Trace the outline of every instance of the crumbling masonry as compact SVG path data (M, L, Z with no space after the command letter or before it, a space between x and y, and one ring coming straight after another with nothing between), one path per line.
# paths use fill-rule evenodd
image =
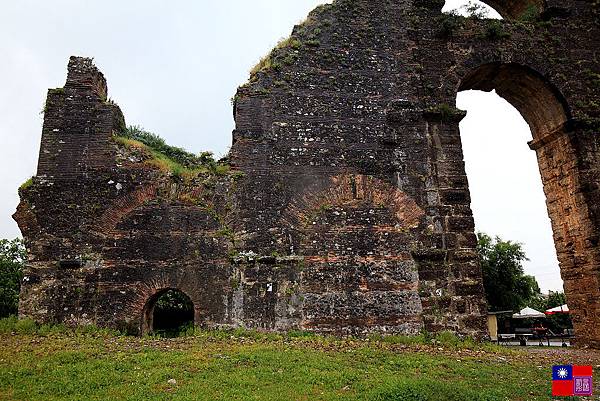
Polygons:
M458 124L466 113L454 107L458 90L494 90L518 109L529 124L534 138L529 145L537 153L565 287L579 343L600 346L600 135L600 8L598 0L487 0L505 19L500 21L442 15L443 0L338 0L317 9L253 71L250 81L239 89L234 99L235 127L227 172L203 172L184 178L148 161L143 150L116 140L125 123L119 107L108 101L106 81L89 59L71 58L65 87L48 91L37 177L20 191L21 202L15 215L31 252L20 300L20 314L42 322L94 323L139 333L152 331L151 311L157 296L167 289L179 289L193 300L196 324L205 327L244 327L271 330L298 329L339 333L406 333L447 330L480 337L484 335L486 310Z

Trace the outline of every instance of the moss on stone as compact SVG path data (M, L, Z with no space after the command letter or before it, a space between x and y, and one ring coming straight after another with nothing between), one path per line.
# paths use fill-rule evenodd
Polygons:
M445 103L443 103L427 108L424 113L441 121L448 121L459 120L463 118L466 112L455 107Z
M52 94L63 94L65 93L65 89L62 87L60 88L49 89L49 93Z
M33 177L30 177L29 179L22 184L21 185L19 188L19 190L25 190L32 186L33 184Z
M277 52L286 49L299 50L302 46L302 42L293 36L281 40L270 53L265 56L251 69L250 74L251 78L255 76L260 72L265 72L273 69L278 71L281 67L281 63L277 58ZM286 64L290 64L296 59L293 60L287 57L293 57L292 54L288 54L282 61Z

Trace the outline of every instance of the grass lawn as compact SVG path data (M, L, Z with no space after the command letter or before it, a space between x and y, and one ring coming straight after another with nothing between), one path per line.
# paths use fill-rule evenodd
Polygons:
M125 337L101 332L80 333L66 332L36 334L0 333L0 400L278 400L545 400L550 399L551 364L570 359L569 350L553 356L542 352L522 351L450 340L444 341L420 341L397 337L363 340L301 335L266 335L249 332L200 332L191 337L170 339Z

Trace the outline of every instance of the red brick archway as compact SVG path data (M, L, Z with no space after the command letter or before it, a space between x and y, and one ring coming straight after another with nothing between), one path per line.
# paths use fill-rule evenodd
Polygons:
M192 310L190 318L192 323L195 323L195 305L190 297L184 292L175 288L162 288L149 297L144 306L142 313L141 324L140 331L142 335L154 333L156 327L155 316L155 309L157 303L162 296L169 292L174 292L186 298L192 305Z
M536 151L556 248L565 289L578 338L588 343L599 336L600 332L597 320L600 295L598 278L596 271L600 261L597 248L597 236L589 199L585 196L587 188L596 184L592 178L581 170L578 137L583 135L576 121L572 119L569 107L565 99L552 83L540 73L528 67L512 63L489 63L478 66L465 75L459 87L459 91L472 89L487 91L494 90L517 109L530 126L533 138L529 144L532 150Z

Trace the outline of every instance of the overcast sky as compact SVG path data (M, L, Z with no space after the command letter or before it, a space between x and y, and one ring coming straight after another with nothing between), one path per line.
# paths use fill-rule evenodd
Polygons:
M230 146L233 121L230 99L239 85L246 81L250 68L317 5L326 2L321 0L228 0L212 1L114 0L92 1L70 0L20 0L3 2L0 11L0 140L0 238L12 238L21 235L11 216L18 202L17 187L35 173L41 132L43 106L47 88L63 87L66 76L66 65L71 55L94 57L96 63L108 80L109 94L122 108L128 124L140 125L163 136L169 143L196 152L210 149L218 156L224 155ZM461 127L468 176L470 181L475 219L478 230L523 243L530 260L525 271L536 276L543 290L562 289L535 153L525 143L532 138L528 126L515 109L494 94L470 91L459 94L457 106L469 112ZM466 1L448 0L445 9L456 8Z

